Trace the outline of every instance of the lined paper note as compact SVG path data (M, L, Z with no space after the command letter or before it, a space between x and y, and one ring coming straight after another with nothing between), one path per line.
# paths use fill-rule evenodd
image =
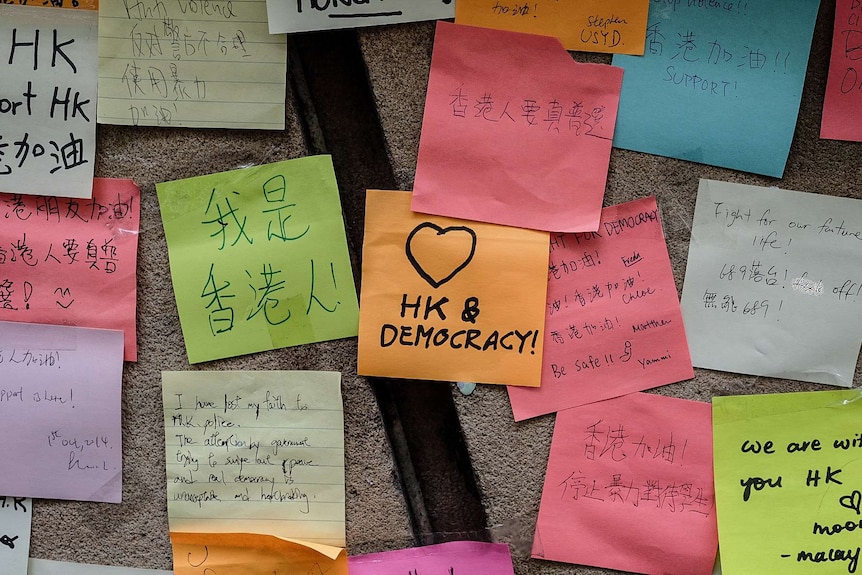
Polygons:
M161 0L142 0L135 2L109 2L101 7L99 19L99 84L98 123L111 124L186 127L284 129L286 73L286 36L269 34L265 0L180 0L171 3Z

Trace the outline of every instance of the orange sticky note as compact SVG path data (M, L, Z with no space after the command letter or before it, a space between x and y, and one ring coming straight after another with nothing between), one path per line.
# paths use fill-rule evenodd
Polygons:
M710 404L640 393L562 411L557 414L533 546L532 557L654 575L711 575L717 549L717 534L712 465L712 433Z
M821 126L820 138L853 141L862 141L862 61L859 54L862 49L862 0L836 0L836 9L831 56Z
M411 213L409 192L367 191L359 331L358 368L359 375L532 386L540 384L548 233Z
M538 389L509 388L509 394L516 421L694 377L680 306L655 197L650 197L603 209L599 231L573 234L551 234L542 386Z
M644 49L649 0L583 0L576 2L553 0L534 0L530 2L517 0L459 0L456 4L455 23L550 36L560 39L567 50L643 55Z
M439 22L437 27L418 155L412 210L419 212L541 230L564 232L594 231L598 228L622 79L622 70L608 65L575 63L557 39Z

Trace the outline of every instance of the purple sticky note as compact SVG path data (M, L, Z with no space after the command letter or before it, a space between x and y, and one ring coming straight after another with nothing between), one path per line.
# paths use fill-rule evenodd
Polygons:
M496 575L514 575L512 561L508 545L466 541L459 541L435 545L348 557L349 575L402 575L415 572L424 575L446 575L466 573L492 573Z

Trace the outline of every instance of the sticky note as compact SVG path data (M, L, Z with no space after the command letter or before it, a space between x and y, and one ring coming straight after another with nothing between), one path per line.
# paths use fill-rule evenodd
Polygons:
M36 7L63 8L89 10L98 10L98 0L7 0L3 3L10 4L28 5Z
M57 324L120 330L124 332L124 360L136 362L136 269L138 236L140 217L140 191L131 180L96 178L93 182L93 198L89 199L11 194L0 194L0 215L4 224L0 228L0 320Z
M65 562L33 558L29 560L29 575L175 575L172 571L157 570L112 566Z
M632 54L643 54L648 10L650 5L649 0L590 0L578 2L560 2L556 0L536 0L529 2L514 0L458 0L456 6L455 23L550 36L560 39L567 50Z
M120 503L122 476L121 405L123 335L121 331L9 322L0 322L0 432L17 440L0 444L0 458L4 463L4 472L0 477L0 492L10 496Z
M836 7L830 63L821 126L820 138L855 141L862 141L862 73L862 66L859 62L859 52L862 48L862 3L858 0L836 0Z
M708 180L700 180L681 304L694 367L851 387L860 346L860 309L856 302L862 294L862 279L858 274L862 245L862 204L859 200Z
M711 575L717 542L713 480L710 405L704 403L639 393L634 394L561 411L557 415L532 552L532 557L640 573L657 573L671 575Z
M862 518L862 494L858 478L862 472L862 460L857 456L862 447L859 426L862 404L858 390L714 397L713 404L716 497L722 572L726 575L754 573L792 575L857 573L862 548L857 531Z
M299 0L289 2L282 0L266 0L268 13L270 33L288 33L382 25L440 19L453 18L455 11L454 0L380 0L373 2L352 0Z
M34 6L0 5L0 44L8 47L8 57L0 58L0 75L5 78L0 104L0 192L43 195L54 194L61 188L65 197L90 198L93 190L96 112L98 12L93 10L44 10Z
M654 196L603 209L598 231L569 234L551 233L542 381L539 389L509 388L509 394L516 421L694 377L678 298L662 228L660 214Z
M359 375L534 386L540 385L548 240L548 233L413 213L410 209L410 192L367 191L358 358Z
M762 0L755 2L722 2L711 0L661 0L651 2L644 57L614 55L613 64L625 68L614 147L622 148L776 177L782 177L795 127L819 0Z
M0 496L0 568L5 575L27 575L31 531L32 509L32 502L31 498Z
M168 245L172 278L188 356L191 363L320 341L349 337L357 335L358 308L337 187L330 156L314 156L171 182L156 185Z
M444 575L466 573L492 573L496 575L514 575L512 561L508 545L469 541L455 541L447 543L348 557L350 575L402 575L406 573L419 573L431 575Z
M575 63L557 39L546 37L439 22L436 31L418 154L412 209L417 212L557 232L595 231L599 223L623 70L608 65Z
M286 36L268 34L265 0L178 0L174 1L103 2L99 17L99 92L98 123L109 124L178 127L285 129Z

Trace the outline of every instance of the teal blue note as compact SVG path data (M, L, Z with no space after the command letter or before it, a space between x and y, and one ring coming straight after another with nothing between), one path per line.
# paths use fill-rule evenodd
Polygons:
M625 69L614 141L616 147L634 150L776 177L783 175L796 123L819 0L651 0L644 56L615 55L612 63Z

